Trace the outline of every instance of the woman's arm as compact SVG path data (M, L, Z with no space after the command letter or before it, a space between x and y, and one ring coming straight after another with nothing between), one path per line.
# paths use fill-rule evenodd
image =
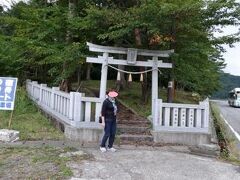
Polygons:
M101 124L104 128L105 124L105 118L106 117L102 116L102 122Z
M107 103L108 102L104 101L102 107L101 113L102 121L101 125L104 126L105 126L105 116L107 107Z

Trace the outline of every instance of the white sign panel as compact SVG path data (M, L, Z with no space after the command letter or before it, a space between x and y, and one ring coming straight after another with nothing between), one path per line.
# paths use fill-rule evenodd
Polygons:
M15 95L16 91L17 83L17 78L4 77L0 77L0 110L13 110L14 108Z

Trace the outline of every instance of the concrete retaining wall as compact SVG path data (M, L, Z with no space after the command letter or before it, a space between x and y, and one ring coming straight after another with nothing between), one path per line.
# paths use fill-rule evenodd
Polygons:
M152 131L152 134L154 138L154 142L161 143L179 144L185 145L196 146L202 144L209 144L211 139L211 135L210 134L200 133L193 133L187 132L189 133L177 132L173 132L161 131L163 132L156 131Z
M40 107L42 106L38 106L38 107L42 114L50 120L56 128L60 129L64 134L66 138L72 141L74 141L83 145L90 145L90 144L94 145L98 145L101 139L103 134L103 130L102 129L92 128L79 128L73 127L67 124L59 118L49 111L43 110L44 109Z
M64 133L66 137L67 138L73 141L76 141L83 144L99 144L99 143L101 139L103 134L103 130L101 129L83 128L75 128L71 126L67 125L65 127L65 131Z

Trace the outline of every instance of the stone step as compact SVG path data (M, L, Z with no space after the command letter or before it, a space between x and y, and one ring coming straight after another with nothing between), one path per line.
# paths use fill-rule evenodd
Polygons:
M121 120L117 122L118 124L133 125L139 126L143 127L143 126L147 127L150 126L151 123L147 121L137 121L125 120Z
M119 146L123 145L127 145L136 146L136 147L139 146L154 146L154 142L152 141L132 141L124 140L120 140L118 144Z
M134 131L136 132L131 131L133 132L129 131L123 131L118 133L119 135L124 134L138 135L151 135L150 131L142 132L138 132Z
M140 146L154 146L155 143L152 141L142 141L138 142L140 141L137 142L125 140L121 140L118 145L120 146L123 145Z
M150 121L146 119L139 119L135 120L137 119L133 119L129 118L131 119L122 119L118 121L129 122L137 122L150 123Z
M139 127L146 128L147 129L151 127L151 125L145 124L126 124L118 123L117 127L118 125L118 127L122 126L126 126L134 128L135 127Z
M126 125L118 125L118 132L121 134L145 134L143 135L147 134L150 134L150 129L147 127L130 126Z
M128 147L128 145L133 146L137 146L135 147L139 146L143 146L154 147L159 147L166 146L166 144L162 143L156 143L153 141L143 141L137 142L131 141L124 140L120 141L117 145L120 146L124 145L123 146L127 145Z
M133 134L135 135L131 134L122 134L118 136L120 138L120 142L125 141L131 141L136 143L144 141L147 142L153 142L153 137L150 135L137 135Z

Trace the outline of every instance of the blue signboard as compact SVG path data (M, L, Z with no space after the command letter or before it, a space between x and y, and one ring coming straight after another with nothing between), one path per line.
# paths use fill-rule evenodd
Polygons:
M14 103L16 90L17 82L17 78L4 77L0 77L0 110L13 110L14 108Z

